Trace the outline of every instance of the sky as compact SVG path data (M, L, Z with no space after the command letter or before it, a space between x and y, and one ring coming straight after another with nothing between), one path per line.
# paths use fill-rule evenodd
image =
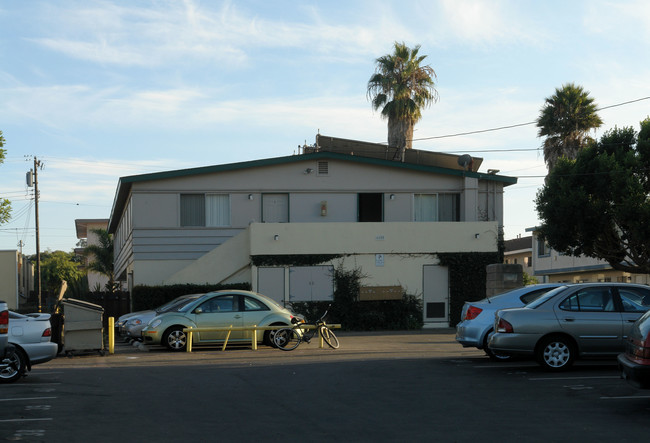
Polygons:
M596 101L604 125L591 134L597 138L612 127L638 126L650 113L650 1L427 0L295 1L121 0L0 0L0 128L6 140L7 159L0 166L0 196L12 201L12 220L0 226L0 249L21 249L28 255L36 252L33 188L27 188L24 177L38 159L40 249L71 251L77 242L74 219L109 218L119 178L138 174L294 155L303 144L313 144L317 134L381 143L387 140L387 127L379 112L373 110L365 92L377 58L391 52L395 41L421 46L420 53L436 72L439 101L426 109L416 127L414 149L483 157L481 172L493 169L519 180L504 193L504 227L506 239L529 235L525 230L538 224L534 201L546 172L535 123L545 99L567 82L583 86Z

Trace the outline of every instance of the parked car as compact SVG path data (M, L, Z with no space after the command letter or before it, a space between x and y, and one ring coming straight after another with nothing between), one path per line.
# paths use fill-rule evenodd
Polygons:
M622 378L626 380L632 385L641 389L650 389L650 311L648 311L634 323L626 344L626 352L618 355L618 363Z
M16 379L30 371L33 365L44 363L49 361L55 358L58 352L58 345L50 340L52 333L50 319L50 314L32 314L24 315L10 311L8 313L8 341L15 349L12 357L13 367L2 373L2 377L8 379Z
M529 356L534 357L541 366L548 370L561 370L569 368L577 357L614 357L625 349L625 342L635 321L650 309L650 286L620 283L584 283L553 289L525 307L499 310L495 317L495 332L489 339L488 345L491 351L496 353Z
M494 315L497 310L507 308L522 307L536 299L550 290L562 286L562 283L549 283L545 284L537 284L515 289L474 302L465 302L461 312L461 322L456 325L456 340L464 347L474 347L484 350L489 357L496 360L505 360L511 358L510 354L496 354L488 348L487 343L490 334L494 329Z
M290 311L264 295L252 292L239 290L226 290L208 293L187 304L178 310L161 314L153 318L142 331L143 340L146 345L162 345L173 351L182 351L186 349L187 336L183 329L190 327L267 326L283 326L290 325L293 315ZM226 331L218 332L195 332L193 343L198 344L207 344L220 342L226 339ZM232 331L228 338L229 342L250 342L252 338L252 331ZM258 341L272 346L271 330L258 334Z
M6 383L14 381L20 376L16 369L16 363L14 358L13 347L9 345L8 336L9 314L7 302L0 301L0 383Z
M154 317L163 313L178 310L186 304L205 294L189 294L187 295L180 296L164 304L155 309L136 312L126 318L120 328L121 333L127 340L141 340L142 336L141 331Z

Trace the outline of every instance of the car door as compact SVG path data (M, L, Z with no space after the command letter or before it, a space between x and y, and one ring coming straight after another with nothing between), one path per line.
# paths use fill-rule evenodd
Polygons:
M194 310L195 320L198 328L227 328L231 326L240 328L243 324L243 315L239 308L239 301L240 295L236 294L222 294L213 297L205 301ZM225 340L228 331L209 331L198 333L198 341L204 343ZM242 331L233 330L230 335L229 339L236 340L242 338Z
M638 318L650 309L650 289L636 286L626 287L617 287L619 297L620 297L622 309L623 333L623 340L626 340L632 329L633 325Z
M623 347L623 333L622 316L616 306L613 289L607 285L580 288L559 302L555 310L556 315L562 329L574 337L579 347L581 354L597 354L618 353Z
M244 296L243 304L244 309L243 314L244 317L243 322L245 326L266 326L262 324L264 320L271 312L270 308L260 300L249 296ZM252 330L250 331L243 331L242 337L249 340L252 339ZM258 341L261 341L264 331L258 331Z

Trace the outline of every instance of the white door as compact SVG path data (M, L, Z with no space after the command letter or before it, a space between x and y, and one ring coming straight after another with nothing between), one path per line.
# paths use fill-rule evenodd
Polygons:
M291 302L304 301L329 301L333 300L334 287L333 276L333 266L306 266L304 267L291 267L289 270L289 299Z
M284 306L285 298L285 268L279 267L261 267L257 269L258 278L257 291L262 294L267 296Z
M289 222L289 194L263 194L262 199L262 221L266 223L285 223Z
M425 324L445 323L448 324L449 320L448 314L449 310L449 296L448 273L448 268L435 265L425 265L423 268L423 296L424 306L423 319Z

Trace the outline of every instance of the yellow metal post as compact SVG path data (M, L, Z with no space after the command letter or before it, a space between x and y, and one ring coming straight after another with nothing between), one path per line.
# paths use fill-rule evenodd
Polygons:
M222 349L222 351L225 351L227 344L228 341L231 334L232 328L232 324L230 327L231 329L229 329L225 340Z
M257 325L255 325L253 326L252 337L252 350L257 350Z
M187 333L187 339L186 348L186 352L192 352L193 333L194 332L190 329Z
M114 334L115 336L114 323L114 317L109 317L108 320L108 334L109 354L114 354L114 345L115 339Z

